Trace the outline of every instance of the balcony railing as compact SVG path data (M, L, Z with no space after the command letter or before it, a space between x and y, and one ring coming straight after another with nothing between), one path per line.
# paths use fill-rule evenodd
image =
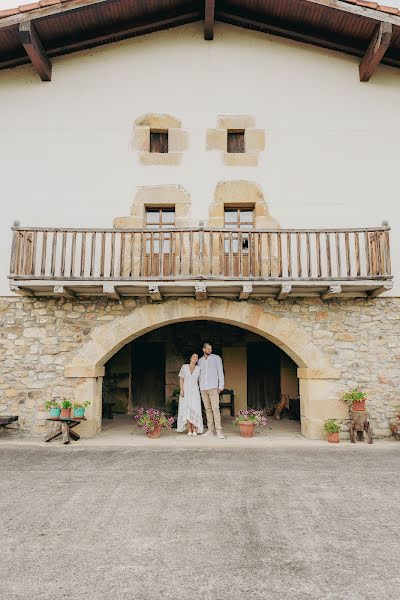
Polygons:
M316 284L338 282L358 284L369 282L369 286L391 279L389 227L349 229L295 229L265 230L213 229L207 228L147 230L26 228L14 226L10 271L10 278L20 286L25 282L51 282L85 284L103 282L165 282L198 280L219 281L249 281L267 284L289 282L297 285L307 282Z

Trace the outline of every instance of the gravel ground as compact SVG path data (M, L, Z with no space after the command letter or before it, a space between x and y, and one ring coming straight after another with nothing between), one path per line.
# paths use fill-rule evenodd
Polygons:
M387 600L400 598L400 503L400 444L382 448L367 445L240 450L38 447L0 447L0 596L2 600L59 600L69 598L80 600L220 600L284 600Z

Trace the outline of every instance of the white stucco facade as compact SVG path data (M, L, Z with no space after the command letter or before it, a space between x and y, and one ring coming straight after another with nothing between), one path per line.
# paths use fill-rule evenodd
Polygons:
M342 227L379 226L384 219L391 225L392 268L396 281L391 295L400 295L400 251L397 242L400 232L400 204L397 181L400 144L399 106L400 94L400 72L381 65L369 83L359 83L357 58L217 23L214 42L204 42L201 23L187 26L53 59L53 81L44 84L30 66L0 72L0 166L1 188L0 255L0 295L10 295L7 279L11 241L10 227L16 218L25 226L109 227L116 216L128 215L138 185L182 184L192 196L192 224L205 220L219 180L249 180L260 184L271 214L284 227ZM133 146L134 120L148 112L170 114L181 120L183 129L188 132L188 144L179 166L148 166L140 164L138 151ZM218 115L253 115L257 127L266 131L266 149L259 155L258 166L224 166L220 152L206 150L206 129L216 127Z

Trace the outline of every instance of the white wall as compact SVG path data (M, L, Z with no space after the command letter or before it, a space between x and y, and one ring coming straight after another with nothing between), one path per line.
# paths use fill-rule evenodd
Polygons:
M114 216L128 216L136 186L169 183L182 183L192 194L194 224L205 217L218 180L241 179L257 181L262 187L272 215L285 227L346 227L379 225L387 219L392 227L393 269L397 278L395 292L399 294L400 249L396 242L400 232L400 213L398 191L400 71L381 66L368 84L358 82L358 61L351 57L217 23L214 42L204 42L200 23L54 59L52 82L43 84L30 66L0 72L0 166L1 190L0 255L0 295L9 294L7 278L11 238L9 230L14 218L29 226L111 226ZM190 132L189 145L180 167L141 167L132 144L134 119L147 112L166 112L182 119L183 128ZM205 151L205 129L215 127L218 114L255 114L257 127L266 128L267 150L261 153L259 167L224 167L219 153Z

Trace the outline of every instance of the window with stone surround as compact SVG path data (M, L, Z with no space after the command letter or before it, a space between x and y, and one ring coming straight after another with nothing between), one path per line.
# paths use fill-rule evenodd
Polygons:
M234 253L238 253L239 243L240 243L244 251L248 251L249 245L249 238L247 232L254 228L254 207L237 206L231 207L225 205L224 210L224 228L234 230L225 241L225 252L229 253L231 246ZM236 232L240 229L240 233Z
M168 130L158 130L150 129L150 153L168 153Z
M227 130L227 153L245 153L245 130Z
M154 234L146 234L146 253L150 254L152 250L154 254L158 254L160 247L160 235L162 235L163 240L163 249L164 253L168 253L170 249L170 239L171 237L169 233L160 234L159 231L165 229L170 229L175 227L175 206L161 207L152 207L146 207L146 229L155 230Z

